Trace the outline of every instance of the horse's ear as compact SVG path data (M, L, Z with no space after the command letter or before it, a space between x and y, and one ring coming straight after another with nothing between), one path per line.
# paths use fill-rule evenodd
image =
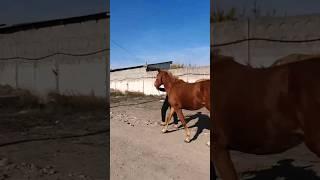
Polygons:
M159 73L161 71L158 67L157 70Z

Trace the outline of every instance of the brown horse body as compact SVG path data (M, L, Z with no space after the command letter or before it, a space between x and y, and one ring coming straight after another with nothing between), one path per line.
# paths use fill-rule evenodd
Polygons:
M210 80L205 80L207 81L203 81L192 83L183 82L175 84L171 89L168 89L168 99L171 106L176 108L190 110L197 110L203 107L206 107L209 111L210 109L210 89L206 87L210 87Z
M256 154L270 154L282 152L297 145L302 142L305 142L308 148L320 157L320 62L318 58L313 58L306 60L264 69L257 69L239 64L232 60L219 61L212 63L213 84L214 88L213 107L213 150L214 162L223 180L233 180L237 179L237 175L230 157L229 150L235 150L247 153Z
M163 84L165 88L168 98L169 103L171 106L171 110L166 120L166 127L161 131L165 132L167 131L168 123L171 118L173 113L176 112L179 118L185 129L186 133L186 137L185 141L188 142L190 141L190 132L186 124L184 116L181 109L192 110L197 110L205 106L210 111L210 80L203 80L193 83L189 83L179 79L175 77L170 73L166 71L160 71L159 69L158 73L157 78L154 85L157 89Z

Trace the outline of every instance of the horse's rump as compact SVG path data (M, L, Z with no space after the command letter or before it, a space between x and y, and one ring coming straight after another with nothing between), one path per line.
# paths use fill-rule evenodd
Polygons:
M237 179L237 174L235 170L228 151L233 150L254 154L270 154L282 152L295 146L304 141L309 150L313 152L320 158L320 147L319 143L320 139L320 110L320 57L312 57L300 61L280 63L269 68L253 68L239 64L231 60L219 61L213 62L211 68L213 82L213 116L214 160L222 179Z

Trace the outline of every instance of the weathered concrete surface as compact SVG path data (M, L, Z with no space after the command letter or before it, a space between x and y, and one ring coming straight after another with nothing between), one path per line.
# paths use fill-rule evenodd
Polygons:
M122 92L127 91L137 92L141 92L147 95L160 95L164 93L158 91L154 86L154 82L156 77L157 71L149 71L147 72L145 68L138 68L134 69L112 72L110 74L110 88L122 91ZM194 82L199 79L210 79L210 66L203 66L201 67L185 68L173 69L169 70L172 74L188 82Z
M16 87L28 89L39 95L44 96L50 91L56 91L57 89L62 93L67 93L93 94L104 97L106 96L106 85L107 69L109 62L109 50L93 55L80 57L74 56L57 55L38 61L23 60L21 59L4 61L0 61L0 84L4 85L7 84ZM14 33L0 35L0 58L16 57L37 58L59 52L74 54L81 54L88 53L104 49L109 49L109 18L96 21L95 20L79 23L55 26L16 32ZM53 71L59 72L57 78Z
M303 15L305 16L283 17L260 18L248 21L247 20L241 21L230 22L212 23L211 34L211 43L217 44L230 42L248 38L263 38L281 40L302 40L315 39L320 37L320 32L316 30L320 27L320 15ZM236 61L245 64L249 61L248 58L250 55L250 64L255 67L265 66L269 66L277 60L290 54L319 54L320 50L320 41L300 43L285 43L261 41L250 41L250 43L245 42L216 48L221 49L221 54L235 57Z

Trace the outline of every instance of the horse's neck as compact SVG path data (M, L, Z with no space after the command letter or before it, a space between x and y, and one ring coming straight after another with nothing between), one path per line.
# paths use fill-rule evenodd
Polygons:
M174 85L178 83L184 82L181 80L177 79L173 77L168 77L164 83L164 86L167 93L169 93Z
M164 82L164 87L166 92L169 93L171 91L173 84L172 82L168 81L166 82Z

